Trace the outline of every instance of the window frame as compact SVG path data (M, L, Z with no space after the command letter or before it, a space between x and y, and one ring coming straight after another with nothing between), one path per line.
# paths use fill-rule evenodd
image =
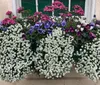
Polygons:
M85 3L85 15L84 15L87 19L88 23L89 22L93 19L94 14L95 16L96 10L96 0L86 0ZM17 13L16 9L22 6L21 4L21 0L12 0L13 11L14 15L18 16L17 15ZM68 11L72 10L71 9L71 0L69 0L68 7ZM36 10L38 13L38 0L34 0L36 1ZM54 16L54 12L52 12L52 16ZM53 2L54 2L54 0L50 1Z

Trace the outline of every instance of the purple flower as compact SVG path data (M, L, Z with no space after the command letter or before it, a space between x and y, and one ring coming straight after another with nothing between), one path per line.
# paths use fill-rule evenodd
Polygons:
M62 27L66 26L66 21L64 19L61 23L61 26L64 26Z
M44 30L40 28L39 30L38 28L38 33L41 34L45 34L45 30Z
M79 30L77 33L77 36L81 36L81 32Z
M59 27L62 25L59 23L56 25Z
M23 40L26 40L26 35L24 33L22 36Z
M42 24L37 23L34 25L34 29L36 29L40 28L40 25Z
M50 34L52 34L52 30L48 29L47 33Z
M91 21L90 26L95 26L95 24L96 23L92 22Z
M8 28L6 27L0 27L0 30L5 31L7 31Z
M28 33L31 34L33 33L34 29L29 29Z
M63 31L65 31L65 28L60 29Z
M33 26L31 26L28 33L31 34L32 34L35 29L35 27Z
M52 25L53 26L57 26L57 22L53 22Z
M96 35L94 33L90 32L89 34L90 38L96 38Z
M46 29L50 28L50 23L45 23L44 26L45 30Z
M2 21L0 21L0 25L2 25Z
M66 34L68 31L69 33L69 29L65 29Z
M74 32L75 31L73 27L70 27L70 32Z

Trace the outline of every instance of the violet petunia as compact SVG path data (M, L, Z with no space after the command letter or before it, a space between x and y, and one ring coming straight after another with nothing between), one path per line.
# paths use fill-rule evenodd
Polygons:
M67 26L65 25L67 24L65 20L64 19L61 23L61 26L63 27Z
M46 29L50 28L50 24L49 23L45 23L44 26L45 30Z

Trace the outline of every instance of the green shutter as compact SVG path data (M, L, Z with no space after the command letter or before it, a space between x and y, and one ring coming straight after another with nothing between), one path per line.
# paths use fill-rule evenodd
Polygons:
M73 6L76 5L80 5L83 9L84 11L85 7L85 0L71 0L71 10L73 10Z
M30 8L31 12L31 15L33 15L33 14L36 10L35 0L22 0L22 8L23 6L25 10L29 10Z
M43 10L45 6L50 6L52 4L52 0L38 0L38 7L39 11L43 12L45 14L51 15L53 13L44 12Z

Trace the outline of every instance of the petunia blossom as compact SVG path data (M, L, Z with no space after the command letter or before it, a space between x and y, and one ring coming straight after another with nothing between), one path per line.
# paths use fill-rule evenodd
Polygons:
M8 11L7 10L6 15L11 15L12 13L12 11Z
M46 6L44 9L44 11L50 12L54 11L54 7L52 6Z

